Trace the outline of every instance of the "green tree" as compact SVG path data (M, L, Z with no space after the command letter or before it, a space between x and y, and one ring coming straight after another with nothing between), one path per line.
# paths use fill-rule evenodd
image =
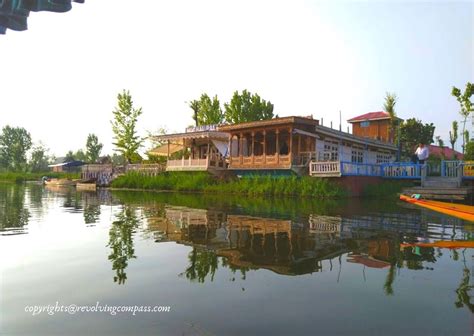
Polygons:
M199 126L198 118L199 106L199 101L197 100L191 100L193 101L189 102L189 106L193 111L193 118L195 121L195 126Z
M113 165L123 165L127 162L126 161L125 157L121 154L113 153L113 155L111 157L111 161Z
M438 145L441 148L442 152L441 150L441 155L443 159L447 159L445 158L444 149L444 143L443 139L439 136L436 136L435 138Z
M398 124L398 119L395 110L395 106L397 101L397 97L395 93L391 93L387 92L386 95L384 105L383 107L385 111L389 113L390 117L390 134L393 136L397 135L395 131Z
M87 138L86 145L86 161L90 163L95 163L98 159L100 155L100 153L103 147L103 144L99 143L98 138L95 134L89 134Z
M457 142L458 136L458 123L457 121L453 121L452 124L452 131L449 131L449 137L451 145L452 150L454 151L455 143Z
M466 143L465 148L464 160L474 160L474 141L470 141Z
M73 155L73 156L75 159L76 160L85 162L87 161L87 157L83 150L82 149L78 149Z
M74 154L72 150L70 150L66 153L65 158L65 160L63 161L67 162L74 161L76 160L75 153Z
M143 141L144 140L137 135L136 126L138 118L142 113L142 108L134 109L132 98L129 91L123 90L123 92L118 94L117 100L118 100L117 106L113 112L114 118L111 122L115 140L114 144L116 147L116 151L122 153L128 163L131 163L133 158L136 156L138 150L141 146Z
M111 252L108 258L112 263L112 268L116 273L113 281L119 284L124 284L127 278L126 272L125 271L128 265L128 260L136 258L134 247L133 235L139 225L139 221L135 209L129 206L123 206L120 212L115 215L116 219L112 223L109 230L109 242L107 246L111 248Z
M470 137L468 129L467 131L466 129L463 133L464 144L468 144L466 143L470 142Z
M224 104L225 108L224 116L227 123L238 123L262 120L272 119L274 116L273 112L274 106L271 102L263 99L257 94L253 94L244 89L240 95L238 91L235 91L231 100L229 103Z
M464 134L466 125L467 118L468 118L471 112L474 112L474 106L470 99L474 93L474 84L469 82L466 85L465 91L463 92L459 89L453 86L451 92L452 96L456 97L457 100L460 105L460 113L463 118L463 127L462 134ZM462 149L463 147L463 154L465 150L465 145L467 142L463 137L463 142Z
M198 125L207 125L218 124L222 123L224 118L222 110L220 106L220 102L216 94L212 99L205 93L201 95L199 102L197 100L197 112L196 116L197 116ZM192 106L196 107L196 102L195 100L190 103L195 104Z
M401 124L400 129L400 140L402 147L403 155L406 157L410 157L413 153L415 149L417 144L421 142L427 145L433 143L433 138L435 127L432 123L428 124L423 124L421 121L414 118L410 118Z
M47 153L48 153L48 149L42 144L40 143L32 148L31 157L30 161L29 162L29 169L33 172L38 172L45 171L48 169L48 165L50 160L50 158Z
M26 129L19 127L12 127L8 126L3 127L2 132L0 135L0 167L3 167L9 170L18 171L25 169L27 162L26 153L32 147L32 142L30 133L26 131Z

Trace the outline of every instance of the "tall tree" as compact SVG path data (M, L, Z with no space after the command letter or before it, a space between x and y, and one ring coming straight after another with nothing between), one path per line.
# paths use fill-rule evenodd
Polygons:
M29 162L29 169L33 172L38 172L45 171L48 169L48 165L50 160L50 158L47 153L48 153L48 150L43 144L39 143L39 144L33 147L32 150L31 154L31 158Z
M116 151L120 152L124 156L128 163L131 163L134 158L137 154L138 149L140 148L143 141L137 134L136 125L138 118L142 113L142 108L134 109L132 98L129 91L123 90L123 92L118 94L117 100L118 100L117 106L113 112L114 118L111 122L115 140L114 144L116 147Z
M222 110L220 106L220 102L216 94L212 99L205 93L200 96L201 97L199 101L199 107L197 116L199 125L207 125L218 124L222 123L224 118Z
M449 131L449 137L451 145L452 150L454 151L455 143L457 142L458 136L458 123L457 121L453 121L452 124L452 131Z
M95 163L98 159L100 155L100 153L103 147L103 144L98 142L98 137L94 134L89 134L87 138L86 145L86 158L87 162L91 163Z
M195 126L199 126L198 118L199 106L199 101L197 100L191 100L193 101L189 102L189 106L193 111L193 118L195 121Z
M459 89L453 86L451 94L455 97L460 105L460 113L463 118L463 127L462 134L464 134L466 126L466 122L471 112L474 112L474 106L470 99L474 93L474 84L469 82L466 85L465 91L463 92ZM463 143L462 148L464 154L466 141L463 137Z
M246 90L243 90L241 95L238 91L235 91L231 100L229 103L224 104L225 108L224 116L227 123L238 123L262 120L271 119L274 117L273 111L274 105L269 101L264 100L257 94L253 94Z
M395 132L398 122L397 116L395 110L395 106L397 101L397 97L395 93L391 93L387 92L386 95L384 105L383 107L385 111L389 113L390 117L390 132L391 136L395 137L396 132Z
M433 138L435 127L432 123L428 124L423 124L421 121L414 118L410 118L401 124L400 129L400 141L402 146L402 150L405 157L410 157L415 149L417 144L421 142L427 145L433 143Z
M7 125L2 129L2 133L0 135L0 166L10 170L18 171L26 168L27 159L26 156L27 151L31 148L32 142L30 133L26 131L26 129L19 127L11 127Z
M464 148L469 141L470 143L470 135L468 130L465 130L463 133L464 146Z
M74 154L72 150L70 150L66 153L64 162L76 161L74 160L76 160L75 153Z

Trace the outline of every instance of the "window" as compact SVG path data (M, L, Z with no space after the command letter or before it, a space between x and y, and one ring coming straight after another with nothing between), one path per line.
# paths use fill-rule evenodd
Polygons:
M360 124L361 127L364 128L368 127L370 126L370 122L368 121L362 121Z
M329 141L325 141L324 145L323 160L324 161L338 161L339 159L339 145L337 142Z
M377 164L384 163L388 163L392 161L392 156L390 153L382 152L378 152L376 155L376 162Z
M362 149L354 148L352 149L351 162L354 163L363 163L364 159L364 153Z

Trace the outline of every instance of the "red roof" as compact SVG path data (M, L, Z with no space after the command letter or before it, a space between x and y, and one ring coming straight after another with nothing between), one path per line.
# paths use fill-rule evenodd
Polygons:
M378 112L370 112L353 118L348 120L349 123L358 122L358 121L377 120L390 119L390 116L388 112L380 111L376 111Z
M456 158L462 160L464 156L463 154L459 152L454 150L454 151L449 147L444 147L442 148L438 146L434 145L429 145L428 149L431 156L435 156L442 157L444 152L444 157L448 159L452 159L455 153Z

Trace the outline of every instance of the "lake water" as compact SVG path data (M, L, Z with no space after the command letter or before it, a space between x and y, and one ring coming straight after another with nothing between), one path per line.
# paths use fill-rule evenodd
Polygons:
M100 190L96 192L48 188L33 184L22 185L0 184L0 335L473 335L473 250L464 248L450 250L434 247L406 246L401 244L445 240L473 240L474 224L395 201L323 201L307 199L271 199L209 195ZM143 311L111 313L110 309L127 309L129 305ZM162 312L147 312L148 307L157 307Z

